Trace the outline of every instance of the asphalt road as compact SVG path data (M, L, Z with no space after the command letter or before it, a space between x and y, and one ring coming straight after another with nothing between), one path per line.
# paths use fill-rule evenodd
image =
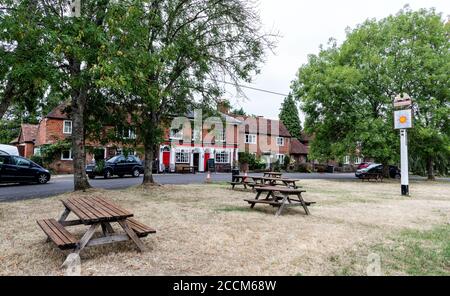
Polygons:
M26 185L12 184L0 184L0 202L12 201L36 198L43 198L68 192L73 190L73 176L68 175L64 176L56 176L52 178L50 182L44 185L30 184ZM121 189L140 184L142 181L142 177L136 178L132 177L105 179L99 177L93 180L90 180L90 184L95 188L112 189ZM200 173L194 174L187 174L183 175L177 174L155 175L155 180L161 184L199 184L205 182L206 174ZM333 174L325 173L313 173L309 174L303 173L287 173L283 175L288 178L309 179L327 179L354 180L356 179L353 173L337 173ZM211 175L212 182L231 181L231 174L213 173ZM422 179L424 178L413 176L410 179ZM441 180L450 181L450 177Z

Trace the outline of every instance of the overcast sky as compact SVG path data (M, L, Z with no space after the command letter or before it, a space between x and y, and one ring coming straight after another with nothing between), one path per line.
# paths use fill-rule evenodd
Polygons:
M344 40L346 27L354 28L358 24L369 18L380 19L397 12L407 4L413 9L434 7L445 16L450 15L450 0L342 0L338 1L328 0L259 0L259 6L260 14L267 31L277 30L281 36L278 41L277 47L274 54L269 54L260 74L256 77L250 86L285 94L289 94L291 81L295 79L298 68L307 61L307 54L318 54L320 44L326 44L330 37L335 37L340 43ZM235 107L243 107L247 113L277 119L281 104L284 97L251 90L245 90L248 99L238 98L233 88L229 88L227 96Z

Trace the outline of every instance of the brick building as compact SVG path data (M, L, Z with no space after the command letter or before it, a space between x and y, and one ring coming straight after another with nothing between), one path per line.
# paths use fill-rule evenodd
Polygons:
M238 153L244 151L253 153L267 163L267 167L278 159L282 163L286 155L296 154L297 140L292 138L287 129L282 122L259 117L236 116L228 113L227 109L220 108L219 116L214 118L201 119L200 127L196 127L196 118L193 111L183 117L179 124L166 129L163 141L156 156L160 171L178 172L185 166L194 167L196 171L203 172L208 169L208 164L213 163L215 171L229 171L238 161ZM68 105L64 103L58 106L48 114L36 125L22 125L19 137L12 143L19 147L19 153L27 158L39 152L42 146L56 143L63 140L70 140L72 132L72 122L64 110ZM87 163L91 162L94 158L92 151L96 149L95 156L107 159L122 152L123 146L117 143L110 142L102 145L98 142L86 140L87 148L86 159ZM71 173L73 169L72 153L70 148L61 152L49 166L57 173ZM123 138L133 139L137 136L133 132L129 131ZM115 127L105 127L106 130Z

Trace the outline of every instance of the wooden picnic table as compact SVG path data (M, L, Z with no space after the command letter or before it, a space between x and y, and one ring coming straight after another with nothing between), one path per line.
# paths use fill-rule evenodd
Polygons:
M264 171L263 176L266 177L281 178L282 174L281 172L265 172Z
M289 207L302 206L306 214L310 215L308 207L316 202L307 202L303 200L302 194L305 190L284 187L265 186L261 187L255 187L256 195L255 199L243 199L250 204L252 209L257 203L270 205L274 207L279 207L275 215L281 215L284 209ZM260 200L259 198L262 193L267 193L266 198ZM292 198L293 195L297 198Z
M107 244L122 241L132 240L141 252L146 249L140 238L157 231L135 220L132 213L109 200L102 197L73 197L65 200L61 200L65 208L58 221L51 219L38 220L37 223L47 235L47 240L51 240L61 249L73 249L75 253L80 253L85 247L90 246ZM81 239L78 239L65 228L76 225L85 225L89 227ZM116 234L111 225L114 222L118 223L125 233L120 234ZM98 238L92 238L98 227L102 229L103 236ZM66 220L71 212L79 219L71 220Z
M260 186L266 185L275 186L280 185L292 188L298 188L297 184L295 184L301 180L297 179L283 178L265 177L252 177L256 185L262 185Z
M229 183L232 185L232 189L234 189L236 185L240 185L244 186L245 189L247 189L247 186L253 186L253 183L249 182L248 181L249 178L253 178L252 176L240 175L233 175L232 178L232 182Z
M181 173L184 174L188 173L195 174L195 167L193 166L183 166L181 169Z

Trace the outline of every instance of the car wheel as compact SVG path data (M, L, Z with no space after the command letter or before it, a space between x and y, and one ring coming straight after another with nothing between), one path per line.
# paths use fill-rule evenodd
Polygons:
M45 174L39 174L37 180L39 184L46 184L49 180L48 176Z
M107 179L108 179L112 177L112 172L110 170L106 170L105 175L104 173L104 178Z
M89 179L95 179L95 175L88 175Z
M139 177L140 176L140 172L139 169L135 168L137 169L134 169L132 173L133 177Z

